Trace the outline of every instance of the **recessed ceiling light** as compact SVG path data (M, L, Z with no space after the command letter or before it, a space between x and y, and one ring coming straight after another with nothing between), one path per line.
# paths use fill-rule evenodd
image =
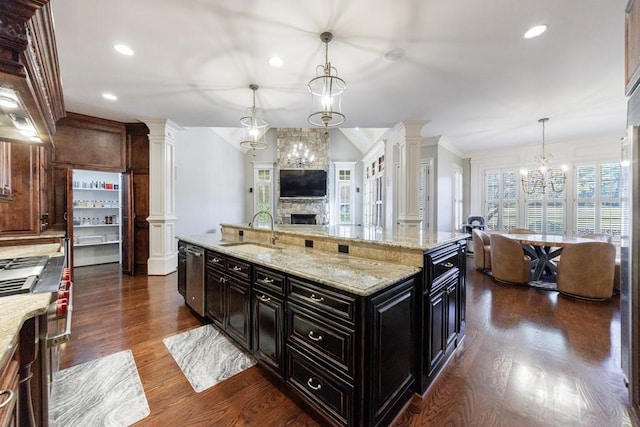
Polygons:
M115 46L114 44L114 49L119 53L123 55L130 56L134 55L134 51L129 47L127 45L121 44L116 44Z
M7 96L0 96L0 106L6 108L10 109L14 109L18 107L18 105L17 101Z
M269 59L269 64L273 67L279 68L280 67L283 65L283 61L280 57L274 56L270 58Z
M384 53L383 58L385 61L390 62L394 62L398 61L404 57L406 53L405 49L399 48L394 48Z
M524 34L524 38L529 39L534 38L544 33L547 29L547 25L541 24L543 25L537 25L531 28Z
M103 93L102 96L104 98L111 101L114 101L118 99L117 96L114 95L110 93Z

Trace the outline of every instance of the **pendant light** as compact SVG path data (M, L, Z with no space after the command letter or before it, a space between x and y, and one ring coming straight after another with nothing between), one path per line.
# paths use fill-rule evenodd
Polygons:
M243 136L239 146L247 149L256 150L266 149L268 146L265 140L264 129L269 126L267 121L257 116L256 99L256 91L258 90L259 86L255 84L250 84L249 87L253 92L253 106L247 109L247 116L241 118L240 120L243 130Z
M325 44L325 64L316 66L316 76L308 84L308 88L312 96L312 112L308 117L308 121L311 125L325 128L338 126L343 123L346 119L345 115L341 113L341 96L346 86L345 81L338 76L337 68L331 66L328 57L328 44L333 38L332 32L323 32L320 36L321 41Z

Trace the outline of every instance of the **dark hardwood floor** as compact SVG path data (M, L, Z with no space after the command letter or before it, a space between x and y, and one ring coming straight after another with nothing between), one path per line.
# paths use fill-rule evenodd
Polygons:
M620 353L619 297L604 303L587 303L570 300L550 291L500 285L474 269L473 260L469 258L467 281L467 321L466 338L448 366L424 396L414 396L404 412L394 421L394 426L638 426L629 414L627 393L619 367ZM74 316L71 341L62 347L61 369L126 349L132 350L152 414L135 425L156 426L317 425L317 416L302 409L298 402L290 398L286 388L274 382L258 367L251 368L201 393L195 393L162 342L164 338L202 325L184 304L176 289L176 275L122 277L116 264L77 268L75 274Z

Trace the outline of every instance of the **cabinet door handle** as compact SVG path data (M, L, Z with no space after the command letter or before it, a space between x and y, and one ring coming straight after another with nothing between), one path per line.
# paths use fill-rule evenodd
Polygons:
M220 277L219 280L220 283L224 284L225 280L223 277Z
M191 250L187 250L187 253L193 255L197 257L201 257L202 255L202 253Z
M271 298L266 296L267 295L262 295L258 298L261 300L266 302L271 300Z
M442 263L442 267L443 266L447 268L450 268L454 266L454 264L450 262L445 262L447 263Z
M233 266L232 269L234 271L240 271L243 269L239 266Z
M5 390L0 391L0 396L6 394L7 398L1 403L0 404L0 409L4 408L6 406L11 403L14 399L14 393L13 391L9 389L5 389Z
M324 298L322 297L316 297L315 294L311 294L310 298L311 300L316 302L320 302L324 301Z
M268 277L264 277L263 280L263 282L269 284L274 282L274 280Z
M315 336L313 331L311 331L308 333L308 337L313 341L314 341L318 342L322 340L322 335Z
M218 264L222 261L221 260L217 258L213 258L212 261L214 263Z
M309 378L307 382L308 387L315 391L316 391L320 390L322 385L319 380L317 380L318 384L319 385L315 386L311 383L313 383L313 378Z

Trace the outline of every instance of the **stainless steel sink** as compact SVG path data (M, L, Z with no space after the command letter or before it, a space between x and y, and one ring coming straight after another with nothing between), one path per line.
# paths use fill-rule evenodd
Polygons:
M256 254L276 252L282 249L281 248L268 245L264 244L249 242L235 242L231 243L223 243L219 245L239 252L250 254Z

